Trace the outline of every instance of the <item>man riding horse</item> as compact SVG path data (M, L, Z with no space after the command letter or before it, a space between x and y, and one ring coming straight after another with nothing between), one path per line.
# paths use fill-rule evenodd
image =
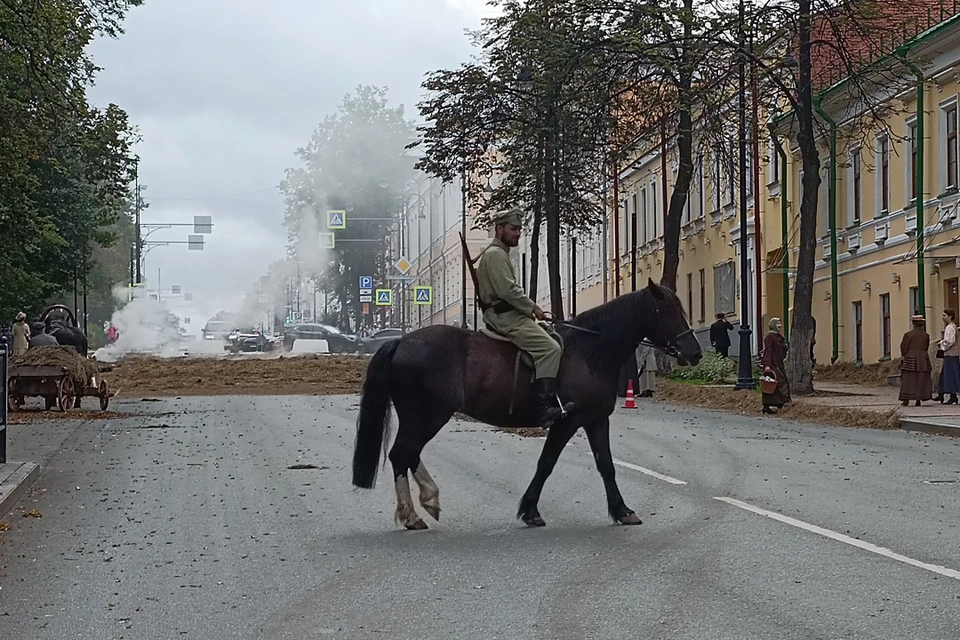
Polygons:
M533 358L535 369L534 391L537 395L539 423L542 428L549 429L558 418L574 408L574 403L561 404L557 392L556 380L562 355L562 347L537 321L546 319L547 314L526 295L518 283L513 263L510 257L510 248L518 245L522 224L522 212L517 208L494 217L495 238L481 254L476 274L479 301L484 309L483 320L490 329L509 339L513 344Z

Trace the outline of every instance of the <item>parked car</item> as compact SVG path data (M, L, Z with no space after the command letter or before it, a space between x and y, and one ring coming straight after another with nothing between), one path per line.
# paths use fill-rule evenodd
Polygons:
M283 350L288 351L293 350L293 345L296 339L313 340L325 340L330 353L356 353L358 349L358 344L355 336L345 334L335 327L329 325L314 323L299 323L285 326L283 336Z
M403 335L403 330L399 328L384 328L369 336L361 339L361 352L371 354L376 352L384 343L401 338Z
M272 340L258 329L252 328L242 328L232 332L227 336L224 350L234 353L247 352L264 352L273 350Z
M234 327L228 321L210 320L206 324L202 330L202 338L205 340L225 340Z

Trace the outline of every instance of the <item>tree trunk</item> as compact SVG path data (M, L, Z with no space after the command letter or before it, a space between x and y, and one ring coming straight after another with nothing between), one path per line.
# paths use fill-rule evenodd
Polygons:
M671 196L664 229L664 253L662 274L660 284L673 290L677 291L677 274L679 263L679 245L682 217L689 193L689 189L693 174L693 130L691 112L691 98L693 69L691 68L689 46L692 36L693 0L684 0L685 16L683 28L684 36L678 73L678 114L677 137L678 159L679 164L677 178Z
M794 311L786 366L792 392L798 394L808 394L813 392L812 364L810 349L814 331L812 312L813 284L817 238L817 209L820 180L820 161L815 139L810 50L810 24L811 0L800 0L798 4L799 12L799 73L797 117L798 121L798 138L803 170L800 212L800 243L794 297Z
M530 275L528 295L533 301L537 302L537 292L538 288L540 251L539 239L543 217L544 201L543 140L542 137L538 149L537 175L535 185L535 195L532 230L530 240Z
M558 171L557 154L558 143L556 125L557 121L555 105L551 103L548 107L547 120L548 137L545 156L544 189L546 209L548 277L550 296L550 310L556 320L563 320L563 304L561 289L560 256L560 227L559 194L557 187L557 175Z

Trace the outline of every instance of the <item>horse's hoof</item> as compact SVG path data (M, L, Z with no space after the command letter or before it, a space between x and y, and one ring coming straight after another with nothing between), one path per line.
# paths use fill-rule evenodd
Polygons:
M439 506L429 506L423 505L424 510L436 521L439 521L440 514L440 510Z
M429 528L423 520L419 518L412 523L404 525L409 530L425 530Z
M538 514L531 515L523 515L522 520L527 526L534 527L542 527L546 525L546 524L542 517Z
M633 512L629 512L617 519L618 523L625 525L638 525L642 524L641 519Z

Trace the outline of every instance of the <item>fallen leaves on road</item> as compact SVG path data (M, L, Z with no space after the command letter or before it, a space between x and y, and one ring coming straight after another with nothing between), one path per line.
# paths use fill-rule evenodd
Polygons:
M38 509L34 509L23 513L23 517L42 518L42 514Z
M46 410L40 407L28 407L7 413L9 424L25 424L43 420L103 420L128 418L137 414L95 410L74 410L63 412L56 409Z
M166 358L142 357L123 359L116 363L112 372L104 374L112 388L119 389L123 397L225 395L319 395L359 393L365 376L368 360L364 357L308 354L300 356L283 356L275 358L227 358L195 357Z
M10 525L8 523L4 522L0 522L0 532L5 532L9 530L10 529Z
M548 431L538 427L523 427L517 428L497 427L496 430L506 433L512 434L521 437L546 437Z
M698 385L658 379L655 398L675 403L761 416L761 394L755 391L737 391L726 385ZM784 407L777 413L777 417L795 421L845 427L862 427L880 429L895 429L899 427L900 416L896 410L875 411L818 405L807 402L795 397L794 401Z

